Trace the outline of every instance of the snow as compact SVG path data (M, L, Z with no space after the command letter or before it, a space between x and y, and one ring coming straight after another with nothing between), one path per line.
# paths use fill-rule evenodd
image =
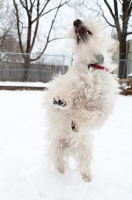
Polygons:
M131 74L127 75L128 77L131 76L132 76L132 72Z
M94 147L92 168L93 178L92 182L88 183L84 182L76 168L73 166L63 175L51 170L47 163L44 150L45 142L44 135L46 128L44 123L45 113L42 104L44 93L44 91L7 91L1 90L0 93L0 200L79 200L132 200L132 124L131 120L132 116L132 96L119 96L117 102L114 113L103 128L98 132L94 132Z
M50 83L36 82L15 82L11 81L13 82L7 81L3 82L0 82L0 86L18 86L22 87L20 86L24 87L22 86L27 87L48 87L48 84Z

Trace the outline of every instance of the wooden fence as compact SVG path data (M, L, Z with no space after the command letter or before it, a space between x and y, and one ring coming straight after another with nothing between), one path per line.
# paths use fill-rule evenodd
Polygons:
M65 74L68 68L68 66L60 65L51 65L45 64L47 65L41 64L30 64L30 69L24 69L24 63L20 63L10 62L1 61L0 64L0 81L17 81L21 82L25 81L34 82L46 82L50 81L55 74ZM26 72L26 77L25 75Z

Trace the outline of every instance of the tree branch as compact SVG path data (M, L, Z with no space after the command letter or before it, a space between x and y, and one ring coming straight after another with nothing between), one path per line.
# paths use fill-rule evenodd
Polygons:
M121 31L120 25L119 22L118 16L114 15L114 14L110 6L107 1L108 0L104 0L105 3L111 14L111 15L113 18L116 26L115 26L117 30L118 35L118 39L119 38ZM114 5L115 13L118 14L118 12L117 7L116 9L117 4L116 0L114 0Z
M13 0L13 2L16 12L17 28L19 40L20 49L23 54L24 52L22 42L21 33L19 25L20 20L19 19L18 7L16 2L17 1Z
M60 38L54 38L50 40L49 39L49 43L56 40L60 39L64 39L68 37L62 37Z
M37 5L37 19L35 28L34 33L34 34L30 48L30 53L32 51L35 41L38 29L39 23L39 6L40 6L39 2L40 4L39 0L38 0Z
M118 1L114 0L114 8L115 12L115 16L118 20L118 7L117 2Z
M121 0L118 1L122 4Z
M26 11L28 8L29 7L25 6L22 0L20 0L21 5L25 8Z
M42 14L42 10L39 14L39 17L41 17L56 9L58 8L58 6L55 7L49 10ZM60 5L59 4L59 8L71 1L72 0L69 0ZM36 18L31 22L33 23L38 19ZM44 12L45 7L43 10Z
M50 1L51 0L47 0L47 1L44 6L40 12L39 14L38 12L38 16L33 20L32 21L33 24L37 19L39 17L44 16L42 14L45 9ZM38 7L37 6L37 8L38 8Z
M46 41L46 43L42 51L39 56L38 56L34 59L30 59L31 62L38 60L43 54L46 49L48 44L50 40L49 39L51 32L52 29L56 18L61 4L62 0L60 0L60 3L57 9L53 19L51 23L51 24L48 34Z
M98 2L96 2L97 5L100 9L102 13L102 15L100 12L100 14L110 26L115 28L115 25L111 24L105 16L104 12L101 6L101 5L98 4Z
M114 20L115 18L114 13L113 12L109 4L108 4L107 0L104 0L104 1L110 12L113 18Z
M132 34L132 32L127 32L127 36L128 35Z
M128 13L129 17L132 11L132 2L130 0L129 3Z

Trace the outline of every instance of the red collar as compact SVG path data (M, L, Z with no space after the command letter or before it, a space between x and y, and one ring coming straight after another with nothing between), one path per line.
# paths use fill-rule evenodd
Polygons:
M89 67L87 68L92 67L98 69L100 69L108 72L109 70L103 66L101 66L97 64L91 64L87 66Z
M108 72L109 70L103 66L97 65L99 64L94 64L93 66L94 68L103 70Z

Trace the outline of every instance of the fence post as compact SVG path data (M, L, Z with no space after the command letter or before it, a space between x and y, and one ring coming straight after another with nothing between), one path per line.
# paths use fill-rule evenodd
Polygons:
M130 72L130 60L128 58L127 67L127 76Z
M64 76L65 70L64 72L65 64L65 56L63 54L63 67L62 72Z

